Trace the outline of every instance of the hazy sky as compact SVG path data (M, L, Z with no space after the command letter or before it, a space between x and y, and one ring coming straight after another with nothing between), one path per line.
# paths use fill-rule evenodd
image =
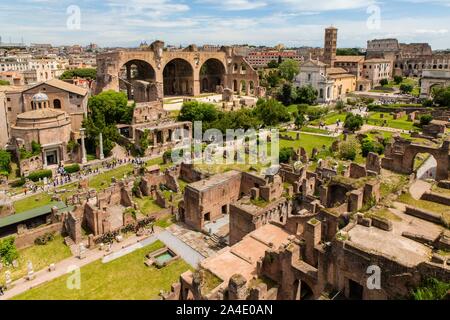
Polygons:
M185 45L192 43L200 44L240 44L271 45L282 43L288 46L323 46L323 28L332 24L339 29L339 47L365 47L368 39L394 37L403 42L429 42L434 49L450 48L450 0L382 0L378 1L366 0L0 0L0 32L3 42L20 42L22 36L26 43L79 44L83 45L93 42L103 46L136 46L143 40L150 42L156 39L162 39L166 44Z

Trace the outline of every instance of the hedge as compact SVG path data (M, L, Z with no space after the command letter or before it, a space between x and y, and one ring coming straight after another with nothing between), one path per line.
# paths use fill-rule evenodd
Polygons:
M74 173L80 171L80 167L79 164L74 164L66 166L64 168L67 173Z
M41 179L46 178L44 177L51 178L52 176L52 170L38 170L30 173L27 178L35 182L39 181Z

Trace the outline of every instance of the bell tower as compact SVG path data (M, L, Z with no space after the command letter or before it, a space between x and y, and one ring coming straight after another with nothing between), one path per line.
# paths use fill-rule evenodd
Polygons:
M332 26L325 29L324 55L323 62L329 66L334 68L334 63L336 59L337 39L337 35L338 29Z

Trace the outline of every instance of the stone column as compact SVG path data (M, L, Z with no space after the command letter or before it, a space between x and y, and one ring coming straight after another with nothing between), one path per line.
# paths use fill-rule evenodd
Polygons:
M82 164L86 163L87 161L86 151L85 144L85 128L81 128L80 130L81 138L81 143L82 157L82 161L81 159Z
M99 154L100 160L103 160L104 159L103 142L102 134L100 131L99 136Z
M46 152L45 150L42 151L43 163L43 167L45 168L47 167L47 163Z

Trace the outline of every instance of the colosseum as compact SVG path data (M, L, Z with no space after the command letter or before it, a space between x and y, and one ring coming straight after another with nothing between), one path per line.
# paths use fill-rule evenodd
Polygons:
M184 49L168 50L162 41L155 41L151 45L135 50L120 50L104 53L97 56L97 77L96 94L105 90L113 90L127 92L129 99L138 102L145 102L158 100L166 96L197 96L203 93L220 92L226 88L232 89L235 93L245 95L259 95L260 88L258 74L246 61L242 56L237 55L232 47L223 47L216 51L200 51L195 45L191 45Z

